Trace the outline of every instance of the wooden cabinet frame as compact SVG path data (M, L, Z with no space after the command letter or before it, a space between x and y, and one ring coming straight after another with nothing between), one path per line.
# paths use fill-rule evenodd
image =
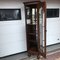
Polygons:
M31 2L24 2L24 6L25 6L26 39L27 39L27 51L28 51L28 53L30 55L32 54L34 55L34 54L37 55L38 57L41 55L46 58L46 2L44 1L44 2L40 2L40 1L31 1ZM40 17L39 17L39 10L42 7L42 11L44 12L42 14L44 13L44 21L43 21L44 26L43 27L44 27L44 46L43 46L43 49L41 49L41 46L40 47L41 39L40 39L41 33L40 33L40 23L39 22L41 21L39 19ZM35 25L33 24L33 22L32 22L34 19L32 19L32 15L34 11L32 12L33 9L32 8L34 8L35 9L35 15L34 16L35 16ZM35 47L31 47L34 46L33 44L35 44L31 42L34 42L34 38L37 38L37 42L36 42L36 39L35 39L35 43L38 44L35 46L36 50L35 49L30 49ZM27 13L27 8L29 8L30 9L30 13L29 12ZM31 22L30 23L27 23L27 20L29 20L30 19ZM29 18L27 18L27 15L28 13L30 14ZM33 40L30 41L30 38L32 38ZM33 31L35 27L35 32ZM36 31L36 29L38 30ZM33 33L31 33L32 31ZM43 17L42 20L43 20ZM37 45L37 48L36 48ZM36 26L34 27L34 26ZM31 29L29 30L29 29ZM38 32L36 33L36 32ZM31 34L29 35L29 34ZM34 35L34 34L36 34ZM37 37L36 36L37 35ZM32 27L33 27L33 28ZM31 30L31 31L30 30ZM32 35L32 36L31 36ZM29 42L30 41L30 42ZM31 46L30 45L31 45ZM44 49L44 50L43 50ZM42 50L42 51L41 50Z

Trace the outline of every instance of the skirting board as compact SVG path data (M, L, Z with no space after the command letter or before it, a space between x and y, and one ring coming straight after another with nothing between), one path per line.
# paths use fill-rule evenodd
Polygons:
M60 43L56 43L56 44L47 45L46 47L52 46L55 45L60 44Z
M1 59L8 57L19 54L26 53L28 51L23 51L25 52L22 52L10 55L1 57L0 58Z

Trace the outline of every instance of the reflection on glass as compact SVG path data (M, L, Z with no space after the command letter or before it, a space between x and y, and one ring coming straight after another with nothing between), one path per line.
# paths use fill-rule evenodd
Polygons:
M40 29L40 48L43 53L44 49L44 40L43 42L44 38L44 24L43 19L44 21L43 14L42 6L39 10L39 17Z
M35 9L33 7L32 12L32 19L34 23L35 17Z
M36 16L35 18L37 11L36 13L36 9L34 8L32 8L32 21L34 25L36 22Z
M26 7L26 14L27 14L26 18L29 19L30 19L30 8L28 7Z

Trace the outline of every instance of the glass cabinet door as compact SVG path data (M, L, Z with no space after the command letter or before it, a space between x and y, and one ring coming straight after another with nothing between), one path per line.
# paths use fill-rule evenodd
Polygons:
M40 51L45 57L46 55L46 46L45 42L46 44L45 35L46 35L45 32L46 32L45 29L46 25L45 27L45 14L42 6L39 10L39 25L40 37Z
M26 13L25 11L26 14L25 18L26 16L26 24L31 24L31 21L30 18L31 20L30 16L31 10L30 12L30 7L26 7L26 11L25 9Z
M44 37L43 30L43 13L42 8L40 8L39 13L39 23L40 27L39 25L40 31L40 48L42 52L43 50L43 41Z
M27 21L26 19L27 23L28 24L36 24L36 15L37 11L36 13L36 8L26 7L26 17Z

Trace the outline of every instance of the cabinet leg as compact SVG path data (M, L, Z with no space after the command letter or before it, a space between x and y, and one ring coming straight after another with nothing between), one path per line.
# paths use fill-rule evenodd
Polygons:
M37 55L37 59L40 59L40 55Z
M28 57L31 57L31 55L32 54L28 53Z

